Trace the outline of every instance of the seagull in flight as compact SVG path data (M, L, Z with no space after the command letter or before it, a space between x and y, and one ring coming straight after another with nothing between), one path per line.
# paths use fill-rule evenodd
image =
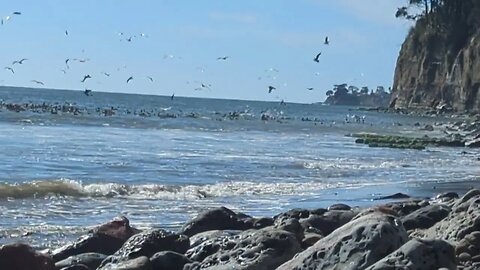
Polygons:
M308 86L307 90L311 91L315 89L313 87L309 87Z
M88 75L85 75L81 82L84 83L87 79L92 78L91 76L87 74Z
M224 56L222 57L218 57L217 60L220 60L225 61L230 57L228 56Z
M31 82L41 85L43 85L45 84L41 81L35 80L31 80Z
M68 36L69 34L68 30L65 30L65 35Z
M268 93L270 93L274 90L276 90L276 87L272 86L268 86Z
M12 12L12 15L21 15L22 13L17 11L16 12Z
M64 74L68 73L67 72L67 71L63 69L59 70Z
M325 45L329 45L330 42L328 36L326 36L324 42Z
M175 93L173 93L170 98L172 101L174 99L175 95Z
M111 74L106 72L102 72L102 74L108 77L110 77Z
M72 60L77 61L81 63L84 63L91 60L87 58L85 59L80 59L76 58Z
M315 56L316 57L312 60L318 63L319 61L320 55L321 57L322 52L320 52Z
M13 73L11 74L15 74L14 69L10 67L5 67L6 70L9 70Z
M148 76L147 77L152 83L154 81L152 77Z
M133 81L133 76L131 76L127 79L126 83L129 83L132 79Z
M65 60L65 63L68 70L69 68L68 62L71 60L69 58Z
M23 64L24 61L29 60L27 58L23 58L20 60L16 60L12 62L12 65L19 64Z
M84 93L86 96L91 96L91 94L92 90L88 89L86 89L85 88Z

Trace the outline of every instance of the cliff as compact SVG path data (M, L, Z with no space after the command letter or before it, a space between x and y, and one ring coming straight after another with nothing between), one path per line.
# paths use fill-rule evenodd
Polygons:
M409 33L401 48L395 71L393 88L390 106L397 109L450 109L458 111L480 112L480 35L479 24L480 12L480 0L463 0L461 1L449 1L449 6L440 6L430 11L426 17L424 13Z

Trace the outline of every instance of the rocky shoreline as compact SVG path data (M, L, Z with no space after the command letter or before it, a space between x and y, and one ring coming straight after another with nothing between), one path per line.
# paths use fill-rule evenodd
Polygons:
M257 218L222 207L207 210L185 224L180 230L175 232L159 229L139 230L130 226L127 217L119 217L95 228L87 234L68 244L53 250L37 251L27 244L13 243L0 247L0 269L79 270L106 270L111 269L152 270L167 269L171 270L222 269L369 269L480 269L480 190L472 189L461 197L454 192L439 194L435 199L429 200L407 198L364 209L352 207L344 204L336 204L324 209L293 209L275 216Z

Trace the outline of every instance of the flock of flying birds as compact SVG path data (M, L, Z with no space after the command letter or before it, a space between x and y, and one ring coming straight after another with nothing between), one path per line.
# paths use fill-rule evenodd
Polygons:
M91 59L85 58L80 59L78 58L68 58L64 61L65 65L65 69L60 69L65 75L70 67L69 62L74 61L80 63L84 63L89 61ZM11 67L10 65L3 68L15 75L15 65L23 65L25 61L28 61L27 57L22 59L16 60L11 63ZM18 11L15 11L6 16L1 18L1 25L3 25L10 21L14 16L22 15L22 13ZM133 38L136 38L138 36L135 35L124 38L125 34L121 32L117 34L121 37L120 41L124 40L128 42L132 42ZM204 83L200 83L200 86L194 89L198 91L210 89L211 84ZM314 62L319 63L322 53L320 50L313 59ZM87 73L80 82L84 83L93 77ZM216 57L218 61L226 61L231 57L227 56ZM45 85L45 83L39 80L31 80L31 82L41 86ZM272 93L277 88L269 84L268 89L268 93ZM93 90L85 88L84 93L85 95L90 96ZM327 35L324 40L324 45L329 45L330 41ZM127 84L131 82L134 78L133 76L129 76L126 81ZM170 58L176 58L172 55L165 55L163 59ZM106 72L102 72L103 76L110 77L111 74ZM148 76L146 78L153 83L154 79L152 77ZM148 37L148 35L141 33L139 37ZM269 71L280 72L274 68L270 68ZM64 34L68 37L69 33L68 30L65 30ZM305 88L310 91L315 89L312 87ZM171 97L172 100L174 98L175 94L174 93ZM176 57L180 59L182 57Z

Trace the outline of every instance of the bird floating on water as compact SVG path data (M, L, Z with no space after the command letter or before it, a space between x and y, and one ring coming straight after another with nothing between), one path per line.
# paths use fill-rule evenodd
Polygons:
M276 87L272 86L268 86L268 93L270 93L274 90L276 90Z
M129 83L132 79L133 81L133 76L131 76L127 79L126 83Z
M315 56L316 57L312 60L318 63L319 61L320 55L321 57L322 52L320 52Z
M88 75L85 75L81 82L84 83L87 79L92 78L91 76L87 74Z

